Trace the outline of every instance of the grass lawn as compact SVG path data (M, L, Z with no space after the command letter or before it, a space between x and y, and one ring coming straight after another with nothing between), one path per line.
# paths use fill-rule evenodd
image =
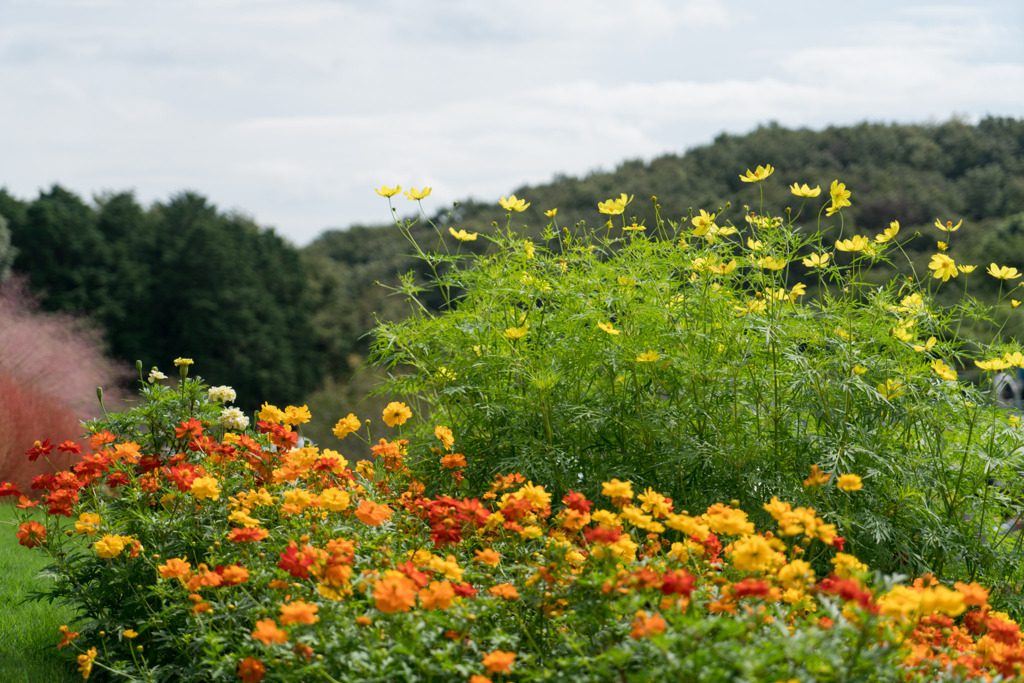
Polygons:
M44 581L36 573L48 564L47 556L37 550L29 550L19 545L15 536L16 526L14 511L8 499L0 505L0 606L0 681L7 683L59 683L82 680L72 664L64 661L55 654L55 645L59 640L58 626L70 623L72 612L64 606L24 599Z

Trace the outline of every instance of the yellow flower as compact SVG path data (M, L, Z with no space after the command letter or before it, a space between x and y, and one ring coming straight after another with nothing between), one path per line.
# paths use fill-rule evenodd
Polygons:
M401 191L401 186L399 185L394 188L389 188L385 185L383 185L379 188L375 188L375 192L380 196L389 198L394 196Z
M634 495L630 481L623 482L614 477L611 481L602 483L602 494L611 498L623 498L632 499Z
M464 228L457 231L453 228L449 227L449 231L452 236L460 242L474 241L478 238L478 233L468 233Z
M622 227L624 231L642 231L646 230L646 226L642 225L639 225L635 222L630 225Z
M504 336L509 339L516 340L525 337L528 332L528 325L522 325L524 326L508 328L504 331Z
M707 212L701 208L700 215L692 217L691 222L695 228L693 232L694 236L704 236L714 224L716 214Z
M386 425L390 427L400 426L413 416L410 409L404 402L390 402L384 410L382 418Z
M763 243L759 240L755 240L752 238L748 238L747 243L748 248L753 251L760 251L763 247Z
M940 251L944 252L948 250L948 245L946 242L938 241L937 243L937 247Z
M640 362L653 362L659 360L660 356L658 352L653 350L650 350L637 356L636 360Z
M830 255L826 253L827 254L812 254L802 260L803 265L810 268L822 268L826 266L830 259Z
M557 208L553 208L549 210L544 212L544 215L550 218L554 218L557 214L558 209Z
M726 263L714 264L707 265L707 269L715 273L723 275L730 273L738 266L734 259Z
M939 230L949 233L953 232L957 230L961 227L962 223L962 218L954 227L952 221L948 221L944 224L941 223L937 217L934 224Z
M838 240L835 244L837 251L852 252L860 252L865 251L869 248L870 242L866 236L856 235L853 238L844 240Z
M627 198L626 194L622 193L618 199L609 199L604 202L599 202L598 207L600 213L611 215L618 215L623 213L626 207L633 199L632 194Z
M900 227L898 221L892 221L889 227L883 231L883 233L875 236L875 241L879 243L884 243L889 241L894 238L899 231Z
M764 180L774 172L774 168L770 165L761 166L759 165L753 173L748 168L745 175L740 175L739 178L744 182L760 182Z
M601 322L597 324L599 328L609 334L614 336L620 334L620 331L614 329L612 323L607 323Z
M429 187L425 187L421 190L412 188L404 193L406 197L412 200L420 200L426 198L431 194L432 188Z
M289 425L296 425L303 424L311 420L311 414L306 404L300 407L292 406L287 406L284 412L286 416L282 423Z
M102 517L98 514L85 512L81 514L75 524L75 531L79 534L84 534L90 536L97 535L99 527L103 524Z
M190 358L183 358L179 357L174 360L174 364L176 367L185 366L189 366L194 364L194 361Z
M913 323L912 322L908 323L905 322L891 329L891 332L893 336L900 340L908 343L913 340L913 336L909 331L909 327L911 327Z
M127 629L121 633L123 637L129 639L133 639L137 637L139 633L131 629Z
M434 434L439 439L446 450L452 450L454 443L454 439L452 430L445 426L440 425L435 427Z
M219 500L219 481L214 477L208 476L206 477L198 477L194 479L189 490L196 499L204 499Z
M863 487L861 477L855 474L844 474L839 476L836 485L840 490L849 491L851 492L861 490Z
M794 195L807 198L819 196L821 190L820 186L816 186L812 191L807 184L800 185L796 183L790 186L790 192Z
M775 551L764 537L757 535L748 535L732 544L732 561L735 568L740 571L756 572L768 568L778 559Z
M524 251L528 259L534 258L536 249L533 242L529 240L524 240Z
M757 263L764 269L776 271L785 267L788 262L783 259L779 259L769 256L767 256L760 259Z
M270 423L282 423L286 418L286 413L272 404L264 403L258 416L260 420Z
M924 345L914 345L913 349L918 352L927 351L934 347L937 342L936 337L930 336L926 341Z
M957 373L940 359L936 359L931 362L931 366L935 373L944 380L953 381L957 381Z
M826 215L832 216L846 206L851 206L850 198L851 192L847 190L845 184L835 180L831 184L830 189L831 203L830 207L826 210Z
M107 534L95 542L95 551L99 557L110 559L115 557L121 553L125 546L133 540L129 537L117 535L113 535Z
M998 266L992 262L987 270L989 274L998 279L1002 279L1007 280L1019 278L1021 275L1015 267Z
M795 302L797 298L806 294L806 287L804 283L798 283L794 285L789 294L790 299Z
M507 211L522 212L531 205L523 199L518 198L514 195L511 195L507 200L504 196L499 200L499 205Z
M972 273L977 267L977 265L959 265L958 268L962 273L967 274Z
M857 364L852 367L852 371L856 374L860 375L865 373L867 371L867 367Z
M96 658L98 653L96 647L92 647L84 654L77 655L78 670L84 681L88 679L91 673L93 667L93 663Z
M943 254L934 254L931 258L929 268L935 271L933 275L936 279L942 279L944 282L949 280L949 278L958 276L958 270L953 259Z
M361 425L359 420L353 413L349 413L345 418L341 418L334 427L333 432L336 437L340 439L345 438L348 434L356 432L360 429Z
M1003 359L1004 361L1013 366L1020 368L1024 368L1024 354L1018 351L1004 353Z
M993 371L1002 370L1010 367L1010 363L1000 358L996 358L984 361L975 361L975 364L980 368L987 371Z

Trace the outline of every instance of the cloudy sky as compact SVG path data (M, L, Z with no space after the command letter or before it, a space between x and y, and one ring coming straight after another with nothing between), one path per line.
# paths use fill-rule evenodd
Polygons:
M524 184L544 182L557 173L577 175L708 143L720 132L744 133L767 121L813 129L862 122L938 123L957 115L973 122L986 115L1024 117L1024 4L1021 0L821 2L722 0L0 0L0 185L25 200L57 182L89 198L95 193L133 189L145 205L185 189L197 190L223 210L239 210L302 246L327 228L388 221L386 203L372 192L382 184L433 188L433 208L461 199L494 200Z

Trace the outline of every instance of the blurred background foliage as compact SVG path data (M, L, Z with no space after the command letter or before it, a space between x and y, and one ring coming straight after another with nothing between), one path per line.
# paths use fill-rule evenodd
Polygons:
M389 433L376 425L387 397L365 398L383 371L363 365L375 320L401 320L411 303L393 291L403 275L423 282L429 274L391 223L328 230L302 249L243 215L221 211L198 193L183 192L145 208L128 192L99 194L88 201L57 185L27 201L0 188L0 277L11 271L24 275L45 310L82 315L104 330L109 354L128 365L138 360L167 371L173 357L192 357L208 382L234 386L242 409L253 410L263 401L309 405L315 420L305 427L306 435L322 445L334 445L330 426L348 411L375 421L374 438ZM964 219L963 229L951 235L949 253L958 263L999 264L1024 270L1024 120L992 117L973 124L955 119L941 124L909 125L866 123L817 131L765 125L746 135L720 135L710 144L648 161L628 160L610 172L594 172L582 178L557 176L547 184L512 189L532 205L512 220L537 240L548 221L543 212L557 207L559 224L604 224L596 204L624 192L637 195L626 214L653 225L653 209L646 199L656 195L664 217L682 222L699 209L717 212L741 192L740 172L770 162L777 172L764 186L764 205L801 207L788 184L820 185L827 200L829 182L837 178L852 191L852 206L844 211L844 235L880 233L894 219L902 225L900 240L918 274L925 274L937 240L945 238L933 222ZM437 223L490 235L507 214L495 203L469 201L434 209L429 198L422 205ZM439 246L437 234L420 224L412 232L424 250L458 249L459 242ZM976 278L972 295L995 301L999 283L994 278ZM416 207L400 196L394 197L398 216L412 215ZM462 254L483 253L489 241L461 243ZM1012 321L1002 329L1003 336L1019 336L1024 330ZM744 208L728 209L724 217L741 223ZM876 277L886 279L895 273L875 268ZM403 178L381 178L381 183L403 183ZM439 309L443 302L427 300L425 304ZM382 198L381 216L389 216Z

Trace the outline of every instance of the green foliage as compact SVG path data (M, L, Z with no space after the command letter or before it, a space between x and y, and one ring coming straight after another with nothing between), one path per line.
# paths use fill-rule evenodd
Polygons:
M273 401L294 402L315 388L322 380L320 343L313 333L307 275L297 250L270 230L263 230L246 217L222 213L197 194L184 193L144 211L130 193L97 196L95 207L57 186L30 203L20 202L0 190L0 214L7 216L18 253L14 269L26 274L47 309L87 315L104 328L111 353L127 363L187 355L209 367L212 381L233 385L246 397L264 396Z
M720 206L676 222L661 220L657 198L646 229L619 217L596 229L580 221L573 229L548 221L537 244L513 228L513 214L485 257L467 263L455 252L423 251L406 222L397 227L436 274L431 288L451 303L439 314L422 305L403 321L379 325L371 362L396 370L382 391L402 394L435 423L459 426L456 442L468 461L467 482L474 491L498 473L519 472L559 496L573 489L594 497L601 483L615 477L664 492L683 509L703 509L716 501L735 499L745 509L758 509L773 498L813 507L839 528L859 557L885 572L934 573L946 579L984 579L1014 611L1020 610L1019 541L1011 544L998 526L1011 507L1019 515L1024 438L986 391L949 379L953 368L1020 350L1019 344L989 348L970 339L969 331L993 312L969 297L951 308L938 305L936 291L990 277L980 270L943 285L926 267L920 276L877 284L869 277L873 265L903 258L910 245L889 235L851 236L843 213L826 218L827 201L811 199L797 212L743 214L734 224ZM439 456L424 449L414 454L412 467L432 492L448 491ZM834 486L842 473L863 476L865 490L851 493ZM759 194L782 182L773 178L742 194L751 205L765 206ZM813 465L833 475L825 487L804 484ZM791 281L794 273L818 285L813 297ZM810 256L827 256L826 267L812 267ZM992 478L1012 483L1002 490L987 485Z

